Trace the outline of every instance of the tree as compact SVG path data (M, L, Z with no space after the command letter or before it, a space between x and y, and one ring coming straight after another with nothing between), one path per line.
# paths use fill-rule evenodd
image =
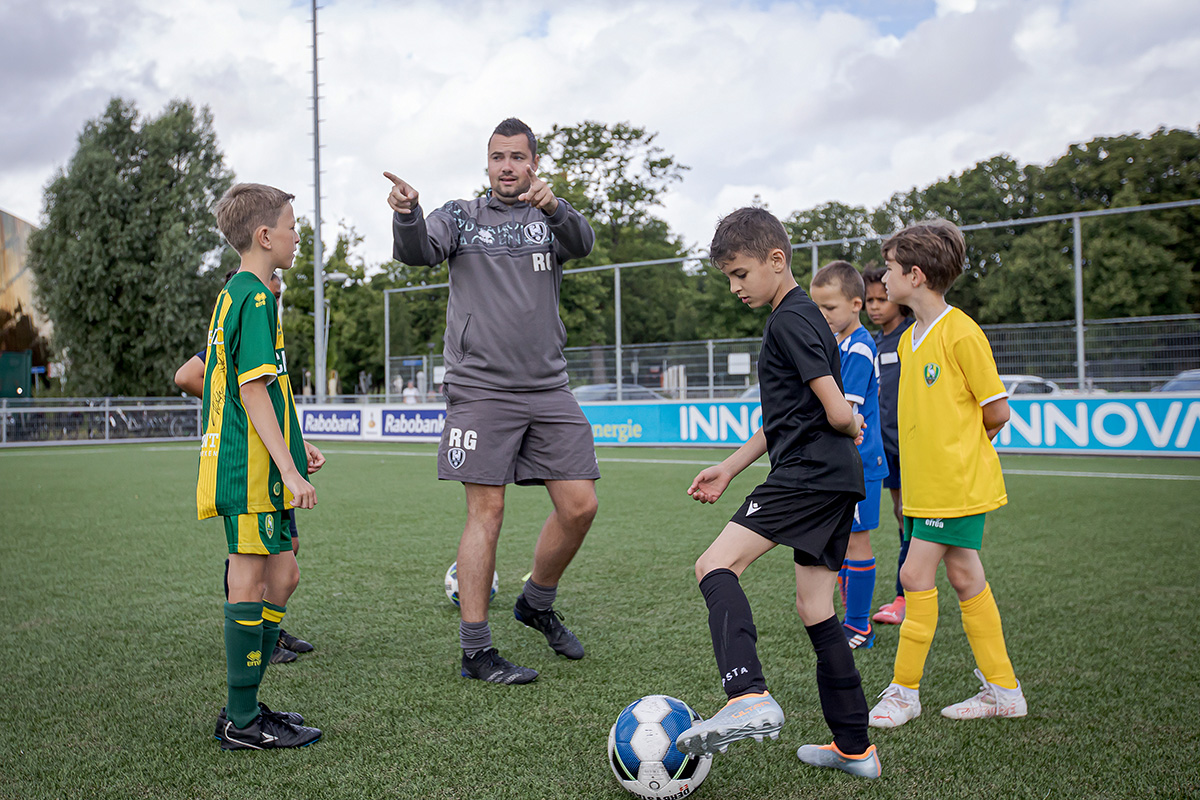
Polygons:
M624 122L609 126L592 120L572 126L554 126L550 132L539 137L542 154L541 171L548 176L557 195L568 201L588 219L596 233L596 243L589 258L569 263L568 268L674 258L686 255L689 250L652 211L672 184L681 181L688 167L680 164L655 143L657 134ZM674 319L687 289L687 276L679 263L621 270L624 342L664 341L674 338ZM563 285L562 314L570 345L607 344L614 343L614 292L611 272L570 275Z
M85 124L70 164L49 183L44 196L45 226L30 237L29 263L36 276L38 305L53 323L53 347L68 364L69 388L78 395L162 395L175 393L171 377L179 363L202 346L220 281L216 268L221 240L210 208L233 181L224 165L209 111L181 100L170 101L160 116L140 122L134 104L115 97L100 117Z

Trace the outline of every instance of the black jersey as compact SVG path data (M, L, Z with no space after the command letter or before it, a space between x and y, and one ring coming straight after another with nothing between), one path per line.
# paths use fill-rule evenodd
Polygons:
M822 376L832 376L842 393L839 348L827 322L816 305L801 287L789 292L772 312L765 325L758 366L763 425L773 474L787 479L801 489L855 492L865 498L863 465L853 440L830 425L821 402L807 383Z
M900 371L900 365L897 350L902 335L915 321L910 317L903 317L899 325L888 335L878 331L874 337L877 348L877 362L879 378L879 403L881 430L885 452L898 458L897 400Z

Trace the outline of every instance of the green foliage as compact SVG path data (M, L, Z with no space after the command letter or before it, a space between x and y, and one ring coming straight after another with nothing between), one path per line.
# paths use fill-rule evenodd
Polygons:
M213 268L221 242L210 208L233 181L219 150L209 111L180 100L170 102L159 116L140 121L134 104L114 97L101 117L86 123L71 161L47 186L44 199L45 226L30 237L29 263L37 279L37 302L54 325L53 346L67 365L68 388L76 395L154 396L176 393L171 379L177 366L201 347L221 278Z
M539 137L542 151L541 172L549 178L557 195L568 201L588 219L596 234L596 244L588 258L568 263L568 268L675 258L688 254L688 249L652 211L672 184L681 181L687 168L654 144L657 134L624 122L609 126L593 121L585 121L573 126L554 126L550 132ZM690 308L688 278L681 263L621 270L621 296L624 325L621 336L626 343L668 341L674 339L674 318L681 308ZM569 276L563 283L562 316L568 329L568 345L614 344L615 296L611 272Z

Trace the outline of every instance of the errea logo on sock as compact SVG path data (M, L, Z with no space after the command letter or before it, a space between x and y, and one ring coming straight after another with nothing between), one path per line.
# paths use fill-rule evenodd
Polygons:
M262 655L260 650L255 650L247 654L247 667L257 667L261 666Z

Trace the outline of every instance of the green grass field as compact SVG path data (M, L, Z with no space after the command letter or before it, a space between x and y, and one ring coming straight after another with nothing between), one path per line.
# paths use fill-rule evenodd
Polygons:
M623 798L606 762L607 731L623 706L645 693L676 695L707 717L723 704L692 564L766 469L750 468L716 507L701 506L684 495L691 477L722 451L601 449L600 515L561 587L558 606L589 651L579 663L553 656L540 635L518 624L510 613L549 502L543 489L510 489L498 561L500 584L491 622L500 652L542 673L533 685L503 688L458 677L457 613L441 589L465 516L460 486L436 481L432 446L325 443L329 465L317 476L319 507L300 514L302 580L284 625L317 646L296 663L270 668L260 696L275 708L301 711L326 736L303 751L222 753L211 733L224 696L221 574L225 542L219 523L194 521L195 447L134 445L0 450L0 796L8 798ZM1200 724L1195 705L1200 678L1200 460L1005 457L1010 504L989 516L984 561L1002 612L1010 652L1031 707L1025 720L950 722L936 712L977 689L953 591L941 580L941 619L922 687L925 715L899 730L873 733L885 769L882 781L867 782L802 766L793 755L799 744L829 741L817 702L812 651L794 610L791 551L775 550L749 569L743 581L755 611L766 677L789 717L779 742L738 745L716 760L698 798L1184 798L1200 794ZM875 648L856 657L870 700L890 679L898 629L882 628ZM876 603L890 597L897 540L891 523L873 537L881 568Z

